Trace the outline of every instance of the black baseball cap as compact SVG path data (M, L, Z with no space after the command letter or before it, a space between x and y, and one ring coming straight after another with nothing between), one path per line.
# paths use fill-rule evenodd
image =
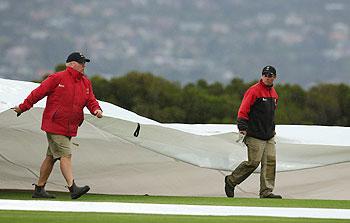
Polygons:
M267 74L271 74L276 76L277 75L276 70L273 66L267 65L269 66L265 66L262 71L262 75Z
M78 52L74 52L72 53L67 57L66 62L66 63L70 62L75 61L79 63L91 62L90 61L90 59L87 59L82 53Z

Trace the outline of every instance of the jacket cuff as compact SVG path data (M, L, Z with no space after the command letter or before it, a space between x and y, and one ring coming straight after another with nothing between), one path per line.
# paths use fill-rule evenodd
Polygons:
M247 131L248 127L248 121L247 119L239 118L237 120L237 126L240 132L241 131Z
M28 110L28 109L24 104L23 102L22 104L21 104L18 106L20 109L22 113Z

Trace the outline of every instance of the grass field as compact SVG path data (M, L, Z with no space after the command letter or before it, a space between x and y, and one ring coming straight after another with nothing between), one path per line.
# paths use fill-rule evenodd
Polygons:
M238 217L234 216L226 217L200 216L185 216L163 215L120 214L104 213L77 213L55 212L19 211L0 211L0 223L11 222L78 222L141 222L145 223L150 222L154 223L159 222L199 222L203 223L210 222L298 222L350 222L350 220L291 218L263 217ZM270 207L290 207L327 208L350 209L350 201L344 200L308 200L286 199L279 200L244 198L237 198L231 199L223 197L189 197L155 196L127 195L105 195L89 194L76 201L93 201L97 202L102 201L114 202L143 203L174 204L208 205L235 206L247 206ZM31 191L0 191L0 199L9 199L24 200L31 199ZM68 193L63 193L55 192L56 200L65 201L71 201Z

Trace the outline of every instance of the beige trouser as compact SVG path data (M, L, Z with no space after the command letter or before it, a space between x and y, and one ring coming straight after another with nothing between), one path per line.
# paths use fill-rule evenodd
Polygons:
M72 154L71 149L71 137L69 137L61 135L51 133L47 133L48 147L47 151L47 155L51 156L55 159L61 158L63 156L68 156Z
M232 173L228 178L230 183L234 186L239 184L252 174L252 173L259 165L261 162L260 185L260 196L265 196L269 194L273 191L275 182L276 161L275 144L274 137L269 140L261 140L256 138L250 137L245 137L244 141L248 149L248 161L243 161Z

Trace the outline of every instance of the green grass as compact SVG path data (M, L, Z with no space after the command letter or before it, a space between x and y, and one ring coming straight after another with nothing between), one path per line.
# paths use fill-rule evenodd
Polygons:
M220 217L214 216L188 216L166 215L121 214L105 213L82 213L23 211L0 211L0 223L12 222L10 223L23 222L33 223L48 222L52 223L59 222L74 222L78 223L95 222L140 222L145 223L170 222L189 222L194 223L198 222L203 223L218 222L222 223L229 222L272 222L285 223L294 222L298 223L335 222L350 222L350 220L320 219L300 218L259 217L241 216ZM118 195L87 194L74 202L84 201L107 202L149 203L168 204L214 205L275 207L296 207L329 208L350 209L350 201L344 200L312 200L290 199L275 200L269 199L241 198L236 198L232 199L224 197L187 197L165 196ZM8 191L0 190L0 199L32 200L31 195L31 191ZM58 197L50 200L71 201L68 193L56 192L52 192Z
M141 203L175 204L205 205L235 206L248 206L271 207L297 207L320 208L327 208L350 209L350 200L314 200L292 199L270 199L248 198L237 198L215 197L192 197L170 196L153 196L131 195L110 195L92 194L88 194L75 201L116 202ZM0 190L0 199L31 200L31 191L8 191ZM58 192L49 192L56 195L56 199L52 200L71 201L68 193Z

